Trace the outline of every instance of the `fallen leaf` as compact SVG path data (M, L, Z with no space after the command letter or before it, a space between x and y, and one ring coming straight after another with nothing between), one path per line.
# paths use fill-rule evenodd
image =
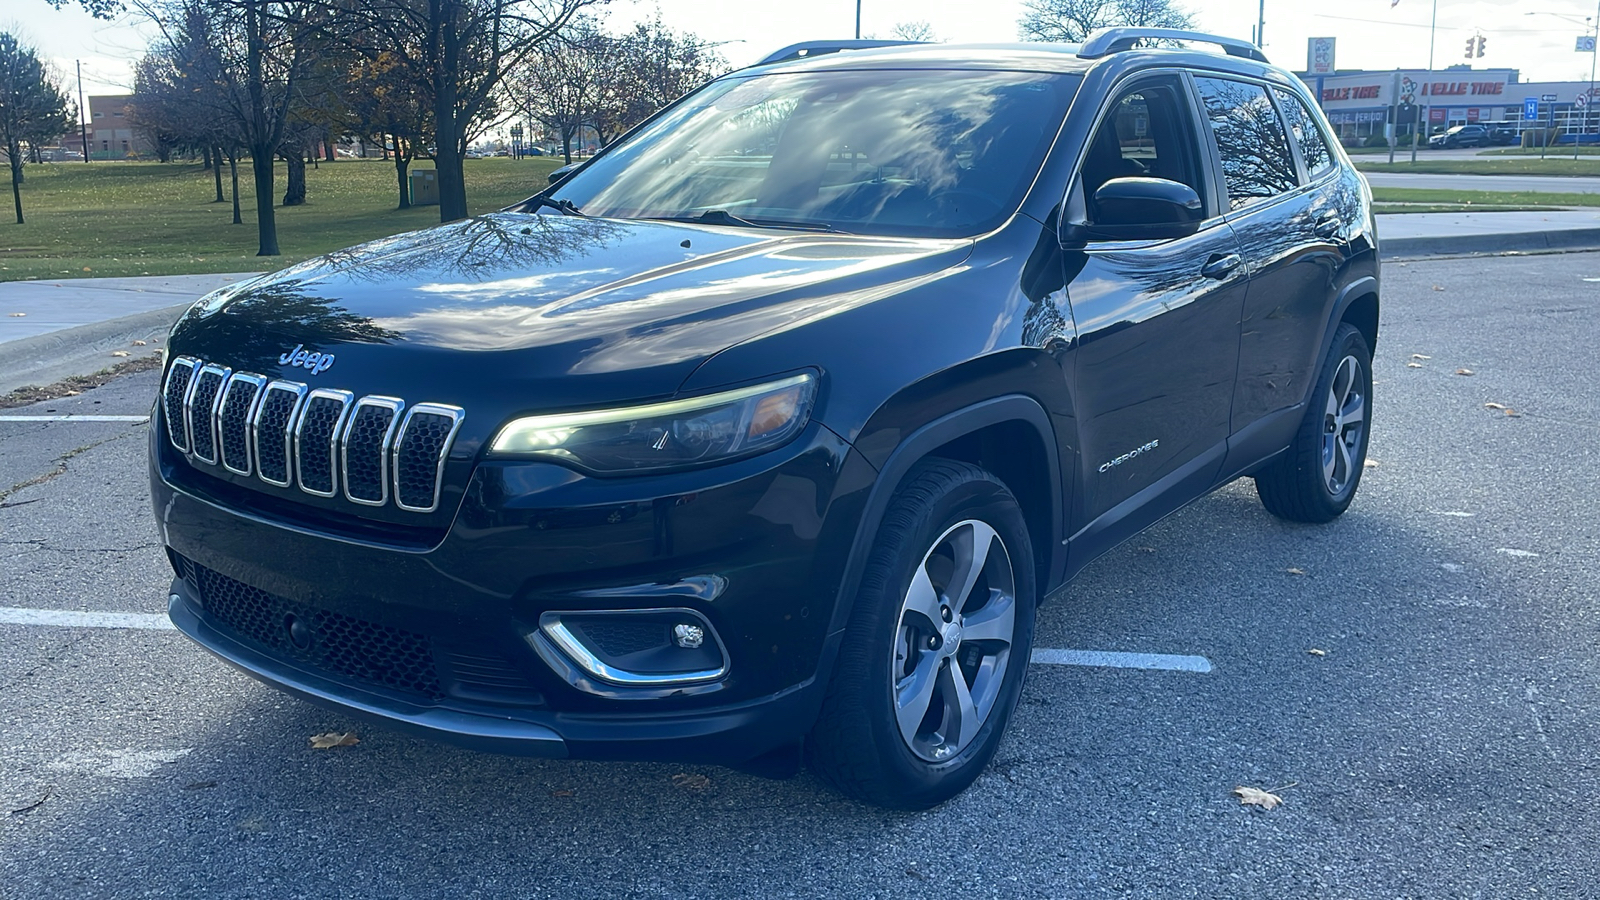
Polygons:
M1457 375L1466 376L1470 376L1474 374L1472 370L1464 368L1458 368L1455 373Z
M8 315L11 317L24 317L28 314L24 312L15 312Z
M695 792L703 792L711 786L711 780L706 775L695 773L678 773L672 776L672 781L675 786Z
M78 396L83 392L73 390L69 390L64 392L64 396Z
M1417 360L1430 360L1433 358L1431 356L1420 354L1412 354L1412 359Z
M1520 417L1523 415L1511 408L1506 408L1504 411L1504 415L1508 417Z
M1446 289L1440 285L1433 285L1432 288L1433 291L1438 291L1442 292Z
M1156 548L1147 546L1141 546L1136 549L1140 552L1149 553L1153 553L1157 552Z
M118 350L119 351L114 351L109 354L113 357L127 357L131 355L128 351Z
M87 266L83 266L85 267L82 267L82 271L87 272L92 271L91 267Z
M328 749L355 745L360 742L358 736L353 732L328 732L315 735L310 738L311 747L315 749Z
M1286 570L1287 574L1302 576L1307 574L1303 569L1292 567Z
M1494 402L1489 402L1484 404L1485 408L1493 410L1505 410L1508 408L1502 404Z
M1307 651L1309 655L1320 657L1323 657L1327 656L1327 651L1315 648L1312 648Z
M132 342L132 346L146 346L147 342L143 340L136 340Z
M1233 793L1239 797L1241 805L1250 806L1258 806L1266 810L1271 810L1283 802L1282 798L1274 793L1247 786L1239 786L1234 789Z
M928 881L930 877L913 867L909 867L905 870L905 874L921 881Z
M1379 464L1376 460L1370 459L1366 459L1363 464L1365 468L1375 468L1379 466Z
M550 797L563 798L575 796L575 790L571 789L559 789L550 791Z
M1422 368L1423 366L1419 363L1412 362L1407 364L1407 368Z

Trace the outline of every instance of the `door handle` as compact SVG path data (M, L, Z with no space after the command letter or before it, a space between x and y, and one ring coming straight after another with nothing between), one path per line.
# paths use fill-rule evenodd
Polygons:
M1331 238L1339 232L1341 224L1338 218L1333 215L1328 215L1319 219L1314 227L1314 231L1317 236L1323 238Z
M1242 265L1242 258L1237 254L1213 254L1205 266L1201 269L1201 273L1204 277L1219 280L1224 279Z

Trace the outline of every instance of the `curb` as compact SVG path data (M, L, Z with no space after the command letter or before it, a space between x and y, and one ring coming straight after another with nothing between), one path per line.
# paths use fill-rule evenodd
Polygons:
M0 396L23 386L51 384L73 376L88 375L115 365L120 360L109 355L116 350L128 350L131 356L144 355L164 347L167 334L178 319L192 304L192 300L173 306L0 343ZM130 345L137 340L147 341L145 347L135 348Z
M1547 230L1546 231L1387 239L1379 238L1380 258L1386 261L1522 253L1537 253L1594 250L1600 250L1600 227Z

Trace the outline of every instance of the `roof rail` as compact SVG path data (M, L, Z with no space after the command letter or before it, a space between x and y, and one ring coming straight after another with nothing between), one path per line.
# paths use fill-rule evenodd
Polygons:
M1097 59L1116 53L1133 49L1139 41L1147 39L1202 42L1219 45L1227 55L1251 59L1264 63L1268 62L1263 52L1254 44L1243 40L1205 33L1173 29L1137 27L1115 27L1100 29L1089 35L1079 49L1078 56L1085 59Z
M853 50L916 44L926 42L897 40L885 40L847 39L827 41L809 41L798 43L785 47L766 56L754 65L763 65L788 60L806 58L847 50Z

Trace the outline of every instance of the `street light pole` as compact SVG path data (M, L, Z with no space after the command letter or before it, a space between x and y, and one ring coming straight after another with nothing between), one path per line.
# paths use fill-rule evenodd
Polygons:
M857 0L856 5L855 30L855 39L859 40L861 37L861 10L862 0Z
M1258 12L1258 22L1256 32L1256 43L1258 47L1264 48L1264 18L1265 0L1260 0Z
M1588 92L1585 98L1583 130L1587 132L1591 108L1594 102L1594 91L1596 76L1596 58L1600 54L1600 31L1600 6L1597 6L1597 13L1594 21L1595 33L1591 47L1591 75ZM1574 135L1574 161L1578 159L1580 146L1579 135Z
M1434 66L1438 0L1433 0L1432 9L1432 17L1430 27L1430 46L1428 68L1428 79L1423 88L1428 94L1428 99L1424 107L1424 120L1423 127L1431 128L1431 79ZM1412 157L1411 162L1415 163L1417 158L1418 140L1418 127L1414 123L1413 130Z
M85 109L81 75L81 60L76 60L77 80L79 99L80 135L82 144L84 163L90 162L90 155L87 140L87 129L88 113Z

